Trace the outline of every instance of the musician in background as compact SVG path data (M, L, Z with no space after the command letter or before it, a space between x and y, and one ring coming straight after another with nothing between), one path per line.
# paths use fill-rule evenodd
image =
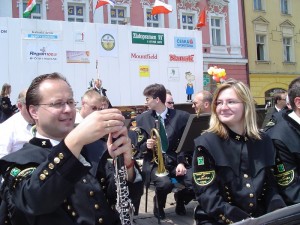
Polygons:
M275 151L272 145L271 139L264 134L259 132L256 121L256 114L254 102L249 89L246 85L239 81L228 79L217 88L212 104L212 111L209 128L199 137L195 141L196 148L193 159L193 175L195 186L194 190L199 204L195 211L195 219L197 225L204 224L231 224L252 217L258 217L274 210L284 207L285 203L277 191L276 184L271 168L275 165Z
M108 98L105 96L101 96L100 100L101 104L101 109L106 109L111 108L110 102Z
M274 126L267 131L267 133L271 138L276 149L277 153L276 163L276 167L274 167L274 172L277 182L279 186L280 193L283 197L288 206L293 204L300 203L300 177L299 173L300 165L300 77L293 80L290 84L288 89L288 93L289 101L292 111L286 111L282 113L281 118Z
M124 126L124 118L118 109L110 109L93 112L74 128L75 110L76 103L73 98L73 91L65 78L56 73L40 75L33 80L27 92L26 99L26 105L29 112L36 124L35 137L19 151L9 154L0 160L0 171L3 178L0 191L2 199L7 205L9 219L13 225L53 225L82 224L80 225L111 224L120 225L121 221L115 207L117 196L112 164L107 161L108 154L113 158L123 153L128 176L127 180L130 196L135 194L136 185L142 180L132 157L131 144L127 134L127 130ZM105 135L109 135L107 143L98 140ZM116 138L113 143L112 138Z
M164 209L166 201L167 195L172 191L175 186L175 182L182 183L193 192L192 187L192 181L185 180L187 169L183 158L182 161L178 161L176 151L184 130L189 117L189 113L179 110L169 109L165 106L166 96L166 90L164 86L160 84L151 84L144 89L143 93L146 98L146 102L145 103L149 110L137 116L136 119L138 127L145 132L145 141L140 146L140 151L143 152L144 159L142 172L143 172L145 180L145 185L149 186L151 180L154 183L158 201L158 205L156 205L154 200L154 215L163 219L165 218L165 214ZM169 175L160 177L155 175L158 167L156 163L152 162L153 156L153 151L155 151L156 140L149 135L152 128L157 128L157 124L161 124L160 129L160 134L162 141L162 147L165 165L166 169L169 171ZM185 208L184 206L185 200L183 195L177 196L176 211L179 215L185 214Z
M85 92L81 99L81 109L76 112L76 115L75 124L79 124L83 119L92 113L92 112L97 111L102 109L101 95L96 91L92 89L90 89Z
M204 113L206 113L210 114L211 112L211 105L213 97L211 93L209 91L203 90L199 92L195 95L195 96L192 103L192 108L194 108L197 115Z
M166 92L166 100L165 104L167 108L175 109L174 108L174 102L173 97L171 91L167 89Z
M102 87L102 80L98 79L97 78L94 82L94 90L95 90L101 95L106 96L106 92L107 90Z

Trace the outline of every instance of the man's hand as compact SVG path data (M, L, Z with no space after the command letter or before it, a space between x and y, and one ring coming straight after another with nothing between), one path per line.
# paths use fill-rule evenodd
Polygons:
M176 170L176 176L184 176L186 174L187 170L184 165L184 164L181 163L177 165Z
M110 133L114 134L119 132L122 133L121 131L123 128L125 119L120 110L116 109L105 109L107 110L96 111L87 116L82 122L69 133L65 139L65 143L75 156L78 157L83 146L87 144L91 143L97 140Z
M147 148L150 149L154 150L154 147L156 143L156 140L152 139L147 139L146 144Z

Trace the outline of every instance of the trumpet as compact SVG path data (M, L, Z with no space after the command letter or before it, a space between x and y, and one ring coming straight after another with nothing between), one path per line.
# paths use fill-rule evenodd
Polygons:
M166 176L170 173L166 170L164 163L164 158L162 153L162 149L161 140L159 132L159 121L157 120L155 121L156 127L157 128L152 128L150 132L151 139L157 140L153 150L153 158L152 162L155 162L158 166L157 170L155 174L155 175L161 177Z

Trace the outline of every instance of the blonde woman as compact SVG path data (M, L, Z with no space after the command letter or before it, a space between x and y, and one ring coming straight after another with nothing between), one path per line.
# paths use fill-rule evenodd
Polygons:
M213 98L211 119L209 128L199 137L195 141L196 148L193 158L193 176L195 183L194 188L199 204L195 211L196 224L225 224L234 223L250 217L257 217L274 210L284 207L285 203L277 192L276 186L271 168L275 163L275 152L270 139L265 135L259 132L256 121L256 114L254 102L249 89L246 85L239 81L229 79L218 87Z

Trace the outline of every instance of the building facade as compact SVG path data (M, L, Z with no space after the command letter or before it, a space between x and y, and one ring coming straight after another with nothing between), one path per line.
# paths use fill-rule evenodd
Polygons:
M227 73L227 77L238 79L249 84L248 78L246 49L244 31L244 20L242 0L167 0L163 1L173 7L173 12L166 15L162 14L152 16L151 11L154 0L116 0L115 6L106 5L95 10L96 0L63 0L59 1L43 0L36 0L37 4L35 12L31 14L31 19L56 20L60 20L72 22L90 22L125 25L153 27L195 30L201 12L205 10L206 24L202 29L203 49L204 89L214 91L216 84L206 72L210 66L217 66L225 69ZM22 18L28 0L11 0L4 3L7 10L11 10L11 17L16 18ZM0 11L0 16L9 16L7 12L5 13Z
M289 84L291 80L300 75L300 66L297 62L300 58L300 15L298 11L300 8L300 1L296 0L244 0L245 14L245 20L247 36L247 44L249 64L249 77L251 90L258 105L265 105L268 101L272 101L272 94L278 89L283 89L287 90Z

